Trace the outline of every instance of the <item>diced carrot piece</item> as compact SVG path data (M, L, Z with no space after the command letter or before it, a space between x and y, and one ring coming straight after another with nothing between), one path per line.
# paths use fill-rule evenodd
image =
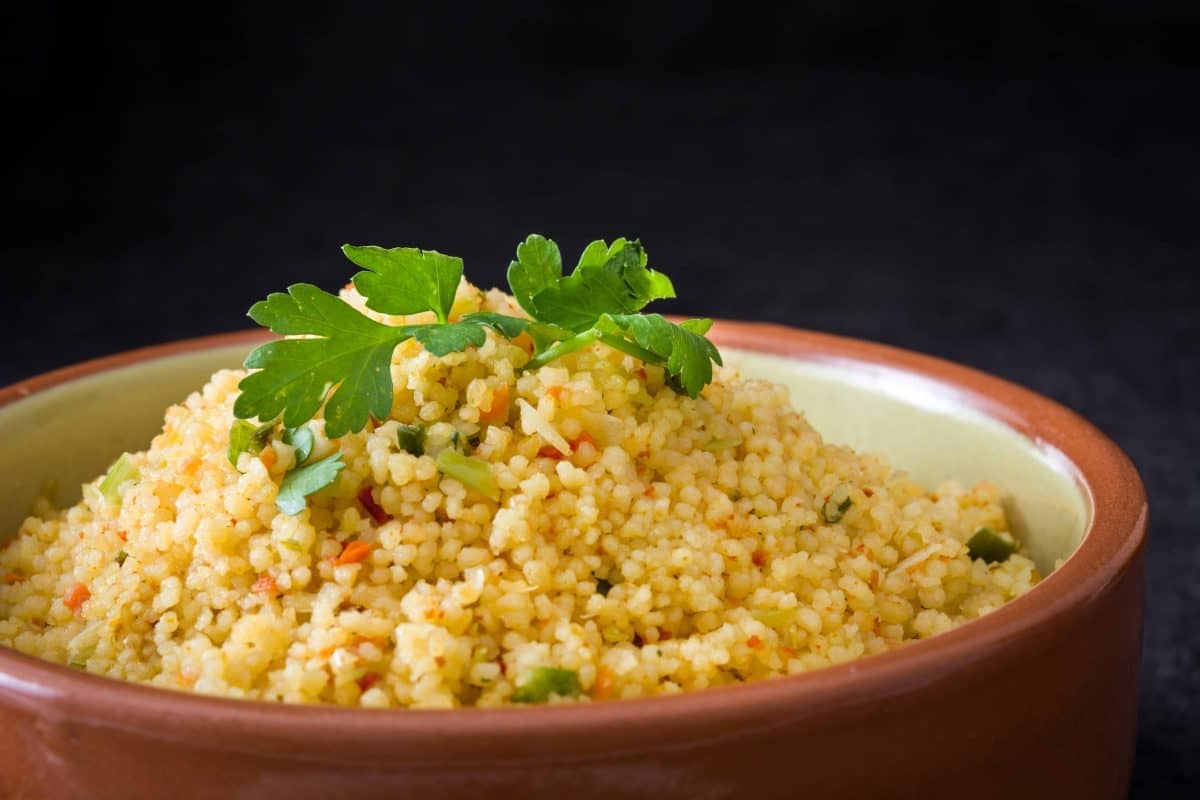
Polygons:
M369 543L358 540L347 543L340 555L332 559L333 565L342 565L359 563L366 559L373 548Z
M588 444L594 449L596 449L596 444L594 438L586 431L582 431L580 435L570 442L573 450L578 450L582 444Z
M560 385L546 387L545 393L551 397L558 399L563 391L565 387Z
M68 590L64 597L64 603L70 609L77 612L85 601L90 598L90 591L83 583L77 583Z
M361 692L366 692L380 681L382 677L376 672L367 672L358 679L357 682Z
M279 594L279 590L275 579L269 575L265 574L260 576L252 586L251 591L253 593L274 596Z
M658 627L659 639L661 641L666 641L671 639L672 635L671 631L662 626Z
M545 445L540 448L537 454L540 457L544 457L559 460L563 459L564 455L556 448L550 445Z
M746 646L753 650L760 651L763 649L764 645L761 639L755 635L751 635L746 641Z
M784 646L779 648L781 654L788 658L793 658L797 655L796 651L789 647Z
M273 447L266 447L260 453L259 458L267 469L271 469L275 464L277 460L277 455Z
M118 538L123 542L127 542L128 538L127 532L123 530L117 532Z
M595 681L593 686L592 695L594 699L599 700L609 699L612 695L615 681L615 676L612 670L606 666L600 666L597 670Z
M487 408L480 410L480 421L489 424L501 424L507 420L510 408L509 402L510 400L509 389L506 384L502 384L493 391L491 403Z
M760 548L753 551L751 558L752 562L755 566L762 567L766 565L767 561L767 555L765 551Z
M26 580L26 577L16 572L8 572L4 578L4 583L8 585L12 585L20 583Z

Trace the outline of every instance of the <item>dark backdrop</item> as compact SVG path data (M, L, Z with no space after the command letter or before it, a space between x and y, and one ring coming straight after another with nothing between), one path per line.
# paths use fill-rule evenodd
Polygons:
M682 292L672 311L763 319L888 342L964 362L1043 391L1093 420L1132 454L1149 487L1153 520L1142 710L1134 784L1136 797L1177 797L1196 786L1200 639L1193 617L1200 600L1200 470L1197 465L1200 352L1197 210L1200 206L1195 2L1043 2L1036 5L825 1L777 9L769 2L681 6L629 3L604 11L501 2L433 7L357 6L311 14L259 5L253 10L77 9L49 4L5 14L6 131L20 140L5 160L7 199L0 383L119 349L247 326L243 311L255 300L300 279L335 288L353 271L336 250L343 241L420 245L462 255L477 282L498 284L515 242L530 230L552 235L571 253L591 238L636 234Z

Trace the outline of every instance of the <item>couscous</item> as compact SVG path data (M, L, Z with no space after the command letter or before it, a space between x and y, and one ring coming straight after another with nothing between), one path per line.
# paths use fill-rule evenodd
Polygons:
M414 337L399 344L390 356L391 411L331 440L321 414L302 426L239 421L234 412L245 371L219 371L206 386L166 412L164 428L145 451L126 455L85 489L79 504L57 511L44 500L0 550L0 645L91 672L163 687L231 697L376 708L488 706L544 702L592 702L680 692L798 673L888 650L966 623L1029 590L1039 579L1033 562L1015 549L995 485L921 487L879 458L824 441L780 387L719 366L696 398L678 390L669 369L596 342L529 370L530 343L489 330L482 344L436 357ZM458 287L448 319L479 311L515 312L512 297L463 282ZM360 292L348 286L340 296L358 311L390 326L410 321L368 309Z

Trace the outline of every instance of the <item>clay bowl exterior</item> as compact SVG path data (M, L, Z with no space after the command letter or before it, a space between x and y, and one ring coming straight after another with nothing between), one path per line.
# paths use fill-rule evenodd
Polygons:
M712 798L1119 798L1127 791L1134 740L1143 602L1143 547L1148 514L1140 478L1124 454L1089 423L1044 397L965 367L880 345L775 326L726 322L713 329L719 345L860 369L884 368L945 386L959 401L1065 457L1090 508L1086 536L1072 557L1030 593L957 630L880 655L798 676L661 698L571 706L441 711L371 711L224 700L150 688L81 673L0 648L0 798L325 798L585 798L654 797L662 800ZM0 391L0 411L47 391L135 365L262 341L259 332L191 340L93 361L28 380Z

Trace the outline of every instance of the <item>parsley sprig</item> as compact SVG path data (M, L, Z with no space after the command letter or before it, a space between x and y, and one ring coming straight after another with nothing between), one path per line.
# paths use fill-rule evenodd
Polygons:
M646 251L638 240L595 241L586 246L573 272L564 275L561 253L554 241L533 233L519 244L507 273L510 290L529 319L492 312L475 312L451 321L451 311L463 272L463 260L431 250L345 245L342 252L363 270L352 279L369 309L389 315L410 315L431 311L436 321L424 324L384 325L364 315L337 296L310 284L298 283L253 305L248 316L284 338L257 347L244 362L252 372L242 381L234 412L240 419L281 420L286 428L298 428L324 408L326 434L330 439L363 429L371 416L384 420L390 414L393 392L390 365L395 346L414 338L436 357L484 344L488 327L510 340L527 333L535 348L526 368L535 368L599 342L649 363L664 366L671 386L695 398L712 377L712 362L721 363L719 351L705 336L713 322L698 318L676 324L657 314L640 313L651 302L676 296L668 276L649 268Z

